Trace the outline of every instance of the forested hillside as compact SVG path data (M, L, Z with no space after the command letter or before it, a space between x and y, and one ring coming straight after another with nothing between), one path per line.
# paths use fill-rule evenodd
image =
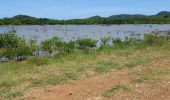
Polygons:
M153 15L149 15L135 14L133 15L127 14L113 15L108 17L94 16L89 18L83 19L77 19L63 20L59 20L44 18L38 18L25 15L17 15L11 18L6 18L0 19L0 25L49 25L62 24L60 25L67 24L170 24L170 12L164 11L162 11L157 14Z

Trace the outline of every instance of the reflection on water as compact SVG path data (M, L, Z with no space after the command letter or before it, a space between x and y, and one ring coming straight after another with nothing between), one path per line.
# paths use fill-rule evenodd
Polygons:
M66 41L75 40L81 38L91 38L99 40L99 39L103 37L118 38L125 39L125 37L131 37L135 36L136 37L143 38L144 33L152 32L157 33L166 34L170 33L170 24L156 25L158 24L150 25L151 24L133 25L129 24L127 25L112 25L108 26L102 25L46 25L42 26L38 25L31 25L13 26L0 26L0 33L1 33L13 30L20 36L28 40L31 39L35 39L39 42L46 39L56 36L57 36L64 40L62 41Z

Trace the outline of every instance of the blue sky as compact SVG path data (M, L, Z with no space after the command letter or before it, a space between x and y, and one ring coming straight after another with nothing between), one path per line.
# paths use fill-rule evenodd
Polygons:
M96 15L105 16L103 17L118 14L145 14L150 15L155 14L160 11L170 11L170 0L0 0L0 18L7 17L11 17L15 15L21 14L33 16L38 17L43 17L57 19L65 19L80 18L84 18Z

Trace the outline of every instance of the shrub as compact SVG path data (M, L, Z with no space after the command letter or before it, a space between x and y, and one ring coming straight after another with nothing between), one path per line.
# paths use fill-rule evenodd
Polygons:
M80 39L76 41L77 45L77 49L84 50L84 51L88 51L95 47L96 47L97 43L97 41L95 40L89 39L91 38L87 38L85 39Z
M58 37L54 37L54 38L49 39L41 42L41 46L44 51L46 51L51 54L54 52L57 52L57 54L62 54L63 55L64 54L65 55L70 53L74 51L75 47L75 43L76 42L72 41L67 42L69 43L61 41Z
M8 58L12 58L11 59L16 57L19 56L25 56L25 57L29 55L30 49L28 49L28 45L27 47L25 40L19 37L15 34L11 32L7 32L9 33L0 34L0 48L4 50L1 52L2 55Z
M14 48L5 48L5 49L2 54L4 56L11 59L17 56L17 52L15 51L18 51Z
M23 39L22 39L15 34L11 32L6 32L8 33L4 33L0 34L0 48L5 48L9 47L13 48L17 48L20 41L23 41Z
M104 37L105 38L101 38L101 42L102 42L101 46L105 46L109 44L108 43L110 40L109 36L108 38Z
M74 52L75 48L75 42L73 41L69 41L71 42L66 43L68 42L63 42L61 46L59 48L59 52L60 54L64 54L64 55L68 54L72 52Z
M145 34L144 37L144 42L145 44L150 46L157 45L163 45L161 44L165 43L166 39L165 37L152 34L152 33L148 34Z
M45 51L46 51L51 54L55 51L57 51L62 44L61 40L57 37L53 37L53 38L45 40L41 42L41 48Z
M121 39L119 38L114 39L113 37L112 42L114 45L119 45L123 43Z
M29 44L30 53L31 55L35 55L34 54L37 50L36 40L33 39L29 41L28 46Z
M114 46L114 48L119 49L123 49L124 43L120 38L116 38L115 40L113 37L112 42Z

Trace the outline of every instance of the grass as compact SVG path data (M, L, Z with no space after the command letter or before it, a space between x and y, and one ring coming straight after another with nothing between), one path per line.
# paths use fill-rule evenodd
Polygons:
M107 72L114 68L119 69L121 69L123 67L120 62L112 61L99 61L96 65L95 67L95 71L101 73Z
M170 53L170 44L168 43L164 43L164 45L158 46L143 46L143 47L131 45L124 48L115 47L111 46L107 46L99 50L86 53L84 52L80 52L72 53L68 55L61 57L48 59L50 58L30 58L24 61L20 62L12 62L0 64L0 99L5 100L12 99L19 96L20 97L23 92L27 90L27 88L51 85L63 84L72 80L78 79L81 75L85 75L90 71L94 72L96 74L104 73L108 72L112 69L118 69L120 70L124 68L128 68L131 69L138 66L139 65L148 63L155 59L163 57L167 57ZM149 71L147 72L142 74L138 81L152 80L156 79L157 76L162 76L167 77L163 75L167 72L167 69L159 69L157 70ZM128 87L123 85L119 85L110 89L103 94L106 95L114 95L114 93L121 90L125 91L128 90Z
M97 62L96 66L95 67L95 71L99 73L104 73L109 71L114 68L115 69L121 69L126 67L127 68L132 68L137 66L138 65L145 63L151 62L152 60L153 59L144 55L143 56L136 54L138 55L133 55L133 57L124 58L120 59L117 59L109 61L110 60L105 61L101 61Z
M150 62L152 59L152 58L145 56L139 55L134 57L128 58L129 60L129 62L125 64L126 67L131 68L132 68L136 66L141 64Z
M112 87L104 92L103 91L102 96L106 97L110 97L115 95L116 93L121 91L125 92L129 92L130 90L128 86L124 85L117 85L113 87Z
M50 74L49 75L45 75L38 78L32 79L32 84L35 86L40 86L52 84L51 85L61 84L62 82L67 80L65 76L58 76Z
M46 65L49 63L49 59L46 57L31 57L27 59L27 63L31 65L37 66L41 66Z
M20 91L19 91L12 91L8 93L5 95L5 98L10 98L8 99L13 98L24 96L23 95Z
M141 83L141 82L150 83L157 83L163 81L169 81L170 79L168 74L170 73L170 70L169 65L168 67L164 67L150 70L148 70L140 74L140 77L132 81L134 82Z

